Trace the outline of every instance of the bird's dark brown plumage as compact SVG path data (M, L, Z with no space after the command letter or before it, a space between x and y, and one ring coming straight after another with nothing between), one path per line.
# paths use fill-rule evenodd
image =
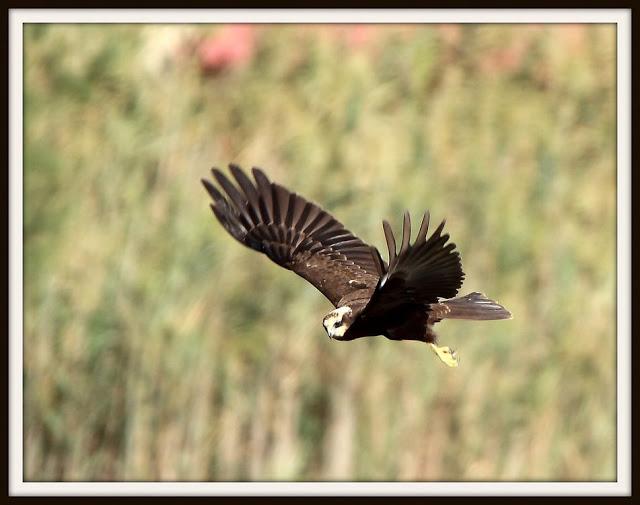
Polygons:
M378 256L372 247L366 244L320 207L283 187L270 181L259 168L252 169L255 183L250 180L239 167L230 164L230 170L237 183L238 188L218 169L212 169L213 176L228 197L223 196L209 180L202 181L213 200L212 209L217 218L232 236L245 245L265 254L276 263L295 272L310 282L336 306L347 295L363 287L374 289L379 276Z
M206 179L201 180L213 201L211 207L218 221L239 242L266 255L277 264L293 271L308 281L327 297L336 308L337 323L344 323L346 329L339 336L340 341L373 335L384 335L392 339L410 339L431 342L436 340L431 325L445 318L480 319L502 319L512 316L504 307L478 293L454 299L464 279L459 253L444 232L444 220L427 239L430 217L429 212L425 213L415 240L411 244L411 218L405 213L399 251L391 226L384 220L383 227L389 253L389 264L383 261L377 249L365 243L319 206L273 182L258 168L252 168L253 181L237 165L229 165L235 184L217 168L212 169L213 178L217 185Z

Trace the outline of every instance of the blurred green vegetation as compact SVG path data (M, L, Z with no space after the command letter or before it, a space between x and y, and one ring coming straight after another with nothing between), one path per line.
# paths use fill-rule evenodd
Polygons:
M608 25L448 25L355 27L257 26L250 62L204 73L197 44L221 31L221 26L103 25L27 25L24 34L24 275L24 468L26 480L608 480L616 478L615 383L615 27ZM437 327L442 342L459 350L461 367L446 369L424 344L373 338L344 343L328 340L320 323L330 304L306 282L232 240L212 216L199 179L229 162L262 166L273 179L322 204L357 235L386 252L380 220L388 217L397 229L404 209L418 215L430 208L434 220L447 218L447 228L462 254L466 278L462 293L479 290L504 303L514 313L514 320L482 323L447 321Z

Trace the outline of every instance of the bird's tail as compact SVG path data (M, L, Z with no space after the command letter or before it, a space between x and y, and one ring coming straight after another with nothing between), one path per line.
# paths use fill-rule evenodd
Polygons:
M487 298L484 294L477 292L473 292L468 295L440 302L440 304L446 306L448 310L442 314L442 318L455 319L482 320L490 320L511 319L512 315L507 309L498 303Z

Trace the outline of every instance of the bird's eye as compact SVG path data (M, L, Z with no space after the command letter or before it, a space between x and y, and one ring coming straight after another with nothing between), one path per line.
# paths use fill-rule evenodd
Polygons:
M341 324L341 323L342 322L339 321L335 322L333 326L334 328L338 328Z

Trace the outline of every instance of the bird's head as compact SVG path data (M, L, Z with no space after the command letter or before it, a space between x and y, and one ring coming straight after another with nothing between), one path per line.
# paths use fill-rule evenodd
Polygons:
M351 314L352 316L352 309L347 306L343 306L336 309L326 315L323 319L323 325L329 337L339 339L344 336L352 321Z

